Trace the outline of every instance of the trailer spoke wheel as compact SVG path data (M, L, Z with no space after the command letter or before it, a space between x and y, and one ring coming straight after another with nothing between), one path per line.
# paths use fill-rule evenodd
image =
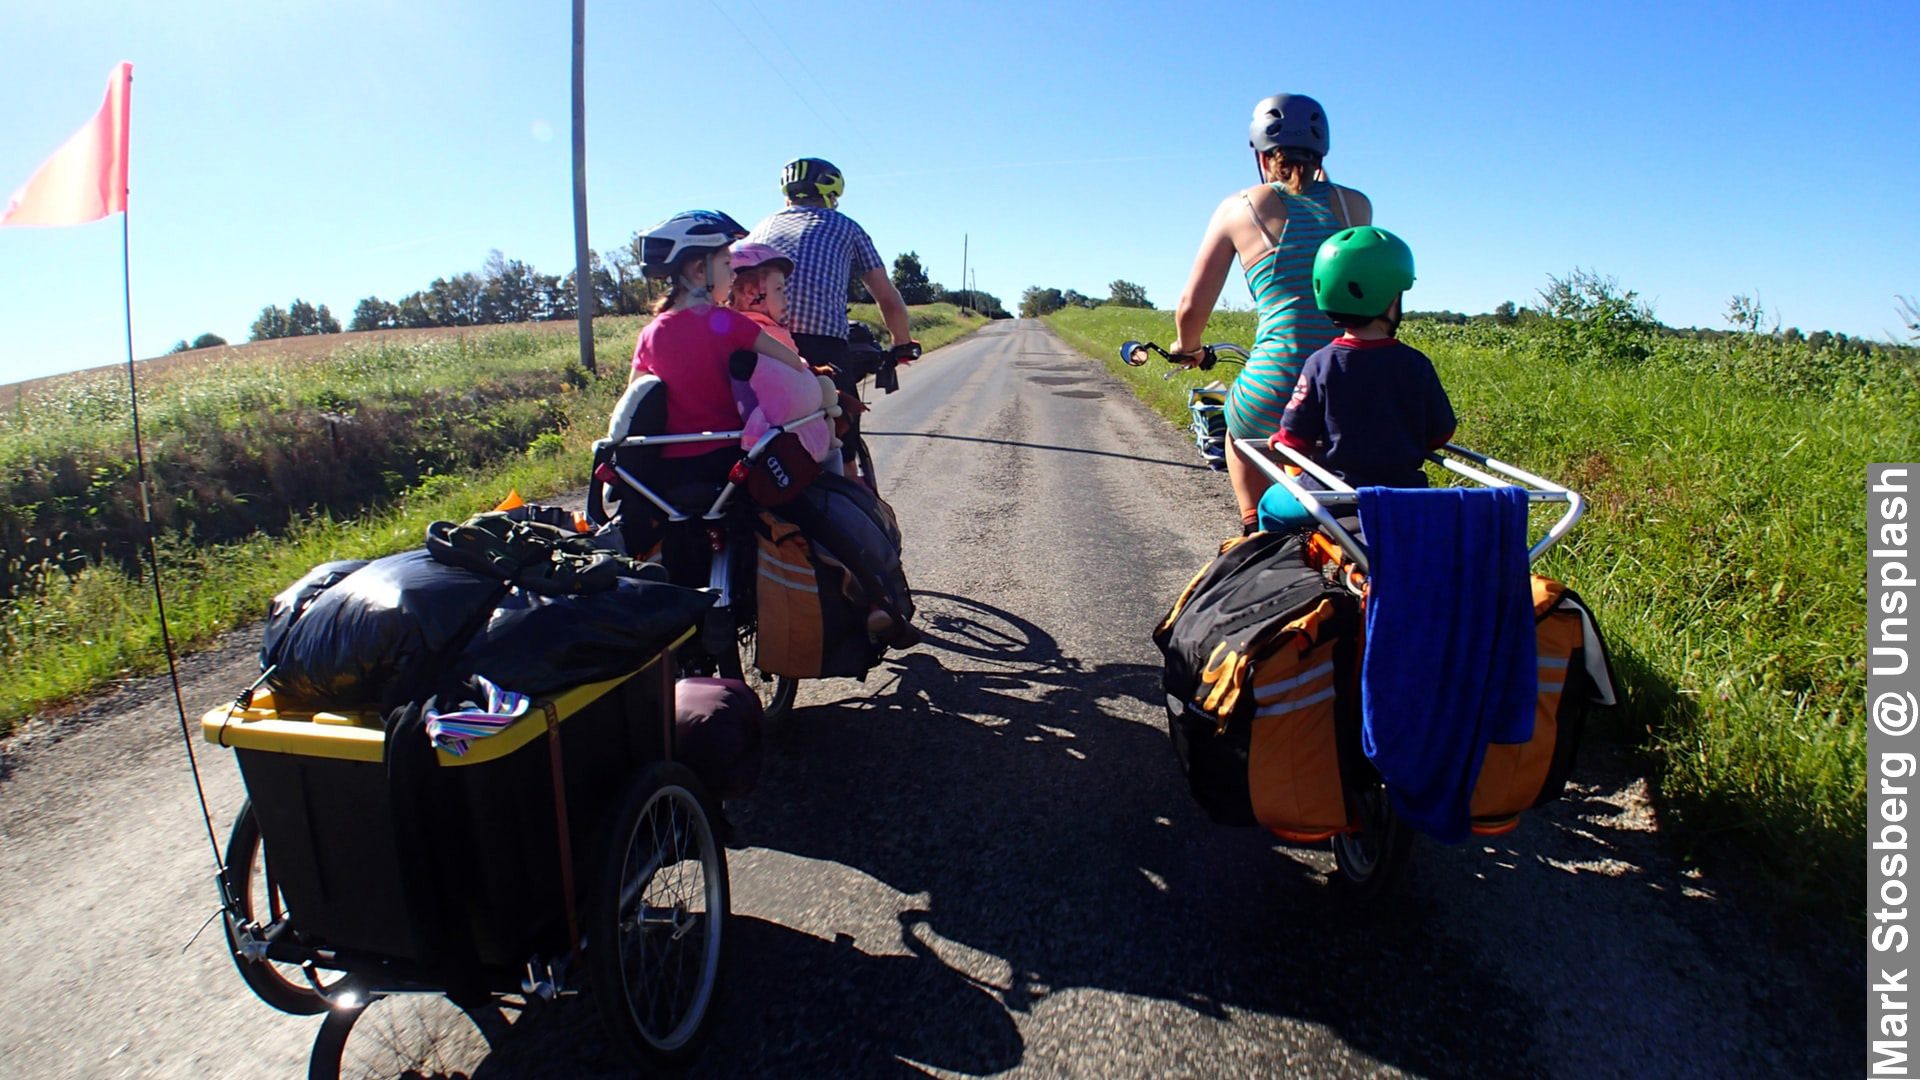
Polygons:
M445 997L429 993L377 997L361 1006L331 1010L317 1035L309 1064L309 1080L467 1080L487 1060L493 1040L509 1026L498 1006L463 1009Z
M275 881L262 842L261 831L249 801L243 804L231 832L225 855L227 874L244 918L264 930L289 919L286 901ZM315 971L312 977L298 965L245 958L231 926L227 924L225 931L229 949L242 979L268 1006L293 1015L317 1015L328 1008L320 990L331 988L346 976L341 974Z
M637 1060L650 1065L683 1065L696 1056L719 992L724 931L730 908L725 854L713 833L703 789L690 771L679 764L656 763L631 786L616 823L588 926L587 957L591 988L611 1038Z

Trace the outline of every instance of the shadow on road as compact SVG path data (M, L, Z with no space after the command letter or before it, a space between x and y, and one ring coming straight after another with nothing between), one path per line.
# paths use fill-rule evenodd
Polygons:
M951 596L922 596L927 647L891 661L889 681L830 706L804 710L791 719L776 751L781 765L751 802L748 842L814 859L843 863L929 902L902 922L902 941L936 979L964 966L999 972L973 978L1010 1013L1027 1013L1064 990L1093 988L1175 1002L1203 1016L1230 1021L1243 1010L1326 1025L1355 1049L1417 1073L1526 1074L1523 1003L1508 1000L1469 957L1448 949L1427 924L1435 917L1414 893L1375 912L1359 911L1313 868L1277 852L1257 831L1215 827L1194 810L1163 731L1114 713L1119 702L1159 701L1158 667L1090 663L1064 655L1045 630L1012 614ZM711 1066L723 1075L726 1057L781 1071L791 1064L785 1041L804 1031L735 1031ZM940 1061L966 1060L977 1015L922 1015L917 1038L950 1049ZM867 1021L850 1010L832 1026L858 1033ZM984 1060L949 1068L988 1072Z
M1451 848L1419 843L1413 872L1396 895L1367 908L1327 881L1325 857L1283 851L1257 830L1215 827L1194 808L1162 729L1137 719L1160 698L1158 667L1068 657L1045 629L1004 610L945 594L919 595L928 640L835 703L798 710L779 730L761 790L733 807L748 845L853 868L919 901L899 915L898 942L831 941L759 918L736 918L728 999L696 1075L914 1076L928 1068L979 1075L1026 1065L1039 1071L1101 1071L1103 1058L1088 1046L1162 1046L1194 1035L1143 1029L1138 997L1172 1004L1220 1024L1198 1038L1237 1043L1236 1070L1278 1076L1317 1061L1330 1073L1371 1072L1367 1059L1425 1076L1516 1076L1646 1071L1674 1075L1810 1073L1833 1063L1820 1045L1792 1065L1751 1047L1751 1033L1694 1004L1747 989L1692 937L1669 935L1670 956L1608 921L1712 900L1669 887L1645 869L1651 833L1625 820L1607 785L1582 787L1508 837ZM479 1075L623 1075L624 1064L607 1058L589 1005L571 1002L513 1033ZM1788 1022L1789 993L1765 1018ZM1054 1000L1080 988L1108 993ZM1045 1027L1044 1050L1026 1040Z

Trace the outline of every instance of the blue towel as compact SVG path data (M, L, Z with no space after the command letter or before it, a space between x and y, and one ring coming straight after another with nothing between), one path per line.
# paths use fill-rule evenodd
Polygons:
M1469 835L1471 794L1490 741L1523 742L1531 738L1537 689L1536 645L1527 549L1527 502L1523 489L1396 489L1369 487L1357 491L1371 569L1362 675L1362 747L1387 784L1394 808L1409 824L1445 842L1457 842Z

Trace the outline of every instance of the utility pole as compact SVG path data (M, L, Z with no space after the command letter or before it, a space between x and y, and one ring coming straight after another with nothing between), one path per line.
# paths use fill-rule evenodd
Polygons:
M572 0L572 142L576 262L576 300L581 363L589 375L596 374L592 322L595 311L595 292L590 274L585 169L584 69L584 0Z
M963 234L963 259L962 292L967 293L968 299L967 307L973 308L971 293L968 287L968 245L969 239L968 234Z

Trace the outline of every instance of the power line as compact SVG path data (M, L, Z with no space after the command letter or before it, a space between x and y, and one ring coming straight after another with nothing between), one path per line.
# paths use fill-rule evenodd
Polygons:
M794 60L813 87L824 87L830 85L817 78L805 62L760 10L754 0L746 0L747 5ZM878 155L879 150L867 137L865 131L844 112L833 95L827 93L826 100L839 117L855 130L866 147Z
M847 136L835 124L820 113L812 103L774 63L770 58L731 16L719 5L718 0L709 0L710 5L756 53L769 70L773 72L787 87L795 99L800 101L817 120L842 140L847 140Z

